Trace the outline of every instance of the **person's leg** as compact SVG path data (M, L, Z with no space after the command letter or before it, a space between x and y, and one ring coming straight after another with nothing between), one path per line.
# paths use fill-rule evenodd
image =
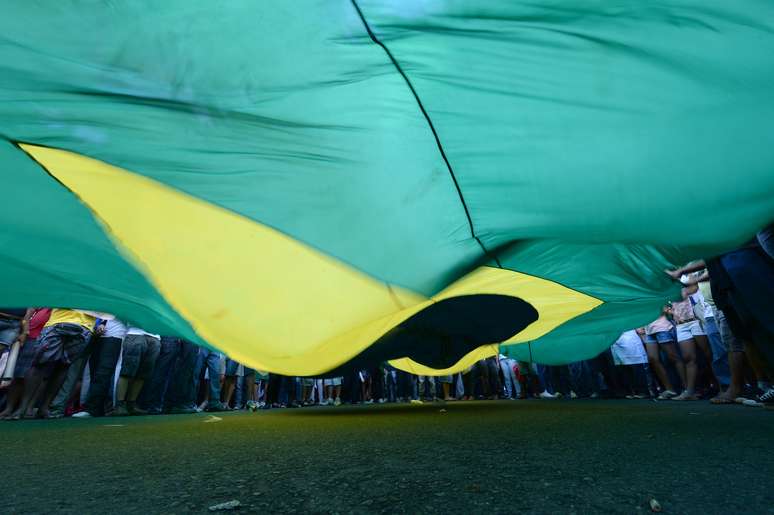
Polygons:
M100 337L98 342L95 343L95 352L93 353L90 361L92 365L92 378L91 383L85 404L86 409L92 416L99 416L104 414L119 357L121 353L122 340L120 338L108 337Z
M40 402L38 411L36 416L39 418L47 418L50 414L50 404L60 390L70 368L68 364L59 362L59 363L54 364L52 372L42 392L42 399Z
M18 419L25 416L29 409L35 405L40 395L43 391L52 372L53 365L49 363L43 364L33 364L30 368L25 377L24 384L24 391L19 406L16 411L8 416L12 419Z
M162 412L165 401L170 385L173 368L181 351L179 338L162 336L160 340L160 350L151 374L147 380L141 393L138 402L148 413L157 414Z
M86 339L86 343L67 369L67 373L61 382L61 386L58 392L56 392L49 408L49 411L52 416L63 416L67 408L73 397L74 389L83 376L85 368L90 358L96 343L98 340L90 335ZM66 337L68 341L63 344L68 345L70 339L81 339L81 337Z
M707 337L707 341L710 349L712 364L712 370L718 382L721 389L727 388L731 381L730 374L730 369L728 359L728 348L724 345L715 316L711 316L704 319L704 327Z
M207 368L209 376L209 402L207 406L207 410L218 411L223 409L223 405L220 401L221 385L221 378L223 370L223 356L216 352L210 351L206 358Z
M698 370L696 352L696 345L693 338L689 338L678 343L684 364L686 377L685 389L680 396L674 398L673 400L696 400L695 387Z
M195 376L199 350L197 346L188 340L178 340L179 349L176 360L173 366L166 395L164 401L164 411L178 413L190 413L194 411L196 393L195 388L197 381Z
M704 374L703 374L708 385L713 385L718 388L720 388L720 382L715 374L713 366L713 354L706 334L694 334L693 337L697 349L697 360L698 358L698 352L700 351L706 367Z
M670 392L676 394L674 388L660 359L659 344L657 343L646 343L645 345L649 363L651 368L664 389L665 392Z
M668 359L674 366L682 383L683 387L687 387L687 377L685 364L677 352L677 349L674 342L661 343L660 349L664 351Z

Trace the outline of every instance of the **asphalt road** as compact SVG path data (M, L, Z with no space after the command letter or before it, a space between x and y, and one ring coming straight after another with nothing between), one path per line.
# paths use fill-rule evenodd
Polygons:
M233 500L240 502L239 513L484 513L650 513L650 499L657 499L665 513L774 513L774 412L761 409L693 403L638 401L529 401L308 408L261 412L73 420L0 422L0 447L3 453L0 513L206 513L209 506Z

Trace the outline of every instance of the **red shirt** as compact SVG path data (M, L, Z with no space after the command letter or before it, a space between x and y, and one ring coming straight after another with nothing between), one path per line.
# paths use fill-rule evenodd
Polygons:
M28 339L34 339L38 338L44 326L48 320L51 314L51 308L39 308L34 311L29 321L29 326Z

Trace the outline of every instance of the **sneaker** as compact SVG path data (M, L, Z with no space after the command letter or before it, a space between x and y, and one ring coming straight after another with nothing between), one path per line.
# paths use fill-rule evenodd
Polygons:
M92 416L89 412L84 410L73 414L71 418L92 418Z
M759 401L763 403L770 403L774 402L774 388L771 388L759 396Z
M659 400L668 400L677 397L677 393L671 390L665 390L656 398Z
M136 403L127 401L126 404L127 409L130 415L136 416L143 415L149 415L148 411L142 409L136 406Z
M341 402L340 397L336 397L334 402L334 406L340 406L341 404Z
M226 407L221 403L220 402L216 403L210 403L205 409L206 412L215 412L226 411Z
M694 393L689 393L688 391L684 391L679 395L677 396L672 398L671 400L676 401L695 401L699 400L699 397Z
M539 394L539 398L544 399L556 399L557 397L553 394L552 394L547 391L543 391L543 392Z
M175 406L168 409L168 414L191 414L200 412L196 408L192 407L180 406Z
M590 396L591 399L595 399L599 398L599 393L595 392L592 392L592 394Z
M112 411L111 416L127 416L130 414L124 401L118 401L115 406L114 410Z
M554 398L559 399L563 398L563 394L561 392L557 392L554 394Z
M579 396L575 392L571 390L570 393L570 399L577 399L578 397Z
M747 399L742 402L742 405L749 407L764 407L764 403L754 399Z
M371 399L364 401L365 404L372 404L375 402Z

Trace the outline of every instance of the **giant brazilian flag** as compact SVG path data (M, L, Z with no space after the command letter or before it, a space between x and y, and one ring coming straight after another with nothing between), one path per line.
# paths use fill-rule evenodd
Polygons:
M676 295L662 268L736 246L774 218L774 6L769 0L642 0L506 2L502 0L90 1L5 1L0 23L0 305L69 307L107 311L152 331L183 336L218 349L253 367L292 375L315 375L384 360L411 372L437 374L459 370L505 346L512 354L558 364L596 354L622 331L654 319L664 301Z

